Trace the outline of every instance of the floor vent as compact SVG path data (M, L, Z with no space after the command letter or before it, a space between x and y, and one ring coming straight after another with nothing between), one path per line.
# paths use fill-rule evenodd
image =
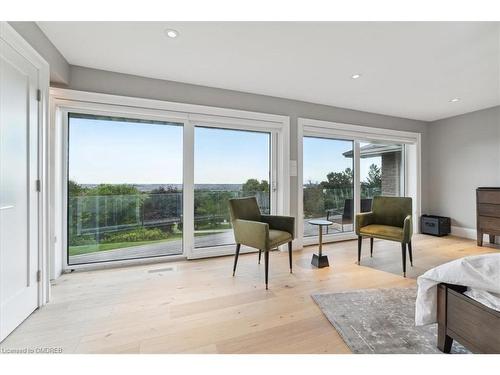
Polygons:
M152 273L165 272L172 271L175 269L172 267L166 267L168 268L155 269L149 270L148 273Z

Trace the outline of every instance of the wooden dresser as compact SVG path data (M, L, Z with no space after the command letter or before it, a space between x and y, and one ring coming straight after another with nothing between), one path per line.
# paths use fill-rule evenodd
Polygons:
M477 245L482 247L483 241L483 234L489 234L489 243L495 243L495 236L500 234L500 188L492 187L481 187L476 189L477 220Z

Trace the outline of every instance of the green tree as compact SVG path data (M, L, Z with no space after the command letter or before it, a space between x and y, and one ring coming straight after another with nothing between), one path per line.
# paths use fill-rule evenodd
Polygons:
M268 181L264 180L262 180L260 184L260 191L267 192L269 192L269 185Z
M263 179L260 183L257 179L248 179L242 186L242 191L246 193L259 192L268 192L269 190L269 185L268 181L264 180Z
M176 187L171 185L165 186L161 186L150 191L143 203L142 210L142 215L143 221L178 218L177 225L181 224L182 202L182 195ZM173 223L165 227L166 230L171 231L175 228Z
M161 194L174 193L178 193L179 191L175 186L171 185L167 185L165 188L165 186L161 186L150 191L150 194Z
M322 181L321 184L322 187L328 189L334 189L339 188L348 187L352 186L353 180L353 173L351 168L347 168L341 172L331 172L327 174L327 181Z
M381 177L381 169L375 164L370 164L368 175L365 182L364 183L367 187L372 188L377 187L381 187L382 180Z
M319 215L323 215L325 206L325 196L321 184L315 183L309 181L303 188L303 197L304 201L303 205L304 213L305 217L313 217Z
M77 196L85 195L88 190L88 189L82 186L76 182L72 180L69 180L68 183L68 192L70 197Z
M93 188L88 191L88 195L95 195L99 196L108 195L138 195L142 193L134 186L127 184L100 184Z
M259 191L260 187L260 184L258 180L256 179L248 179L242 186L242 191L245 192L254 192Z

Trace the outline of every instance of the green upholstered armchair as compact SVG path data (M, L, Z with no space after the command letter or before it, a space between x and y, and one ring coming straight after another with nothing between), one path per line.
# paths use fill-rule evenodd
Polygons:
M355 227L358 238L358 265L360 264L361 258L361 246L363 237L370 237L370 255L373 256L373 239L376 238L400 242L402 246L402 255L403 273L406 278L406 247L407 245L411 267L412 265L412 247L411 243L412 233L412 199L405 197L392 197L378 196L373 198L372 208L371 212L362 213L356 215L356 220Z
M292 271L292 240L294 239L295 225L295 221L294 217L261 214L255 197L237 198L229 200L231 220L236 244L236 250L233 271L233 277L235 273L241 245L252 247L259 250L259 263L260 265L261 253L264 250L265 264L265 276L266 290L268 286L269 251L283 244L288 243L290 274Z

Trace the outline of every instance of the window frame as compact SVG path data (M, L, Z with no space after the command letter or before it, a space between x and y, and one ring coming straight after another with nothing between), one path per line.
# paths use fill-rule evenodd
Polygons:
M290 177L289 165L290 153L290 124L289 117L285 116L189 104L77 91L65 89L51 88L50 93L51 130L50 139L51 145L55 151L49 164L50 182L54 192L51 198L51 205L54 215L51 225L51 237L54 239L50 254L50 262L55 279L60 273L80 269L92 269L184 259L191 259L223 255L234 251L234 246L219 246L212 248L202 248L210 251L194 252L194 125L209 127L272 132L271 150L271 177L275 181L276 193L271 203L274 214L289 215L290 191L289 181ZM97 263L68 266L67 251L67 204L68 116L69 112L86 114L162 121L182 124L183 130L183 255L169 255L147 258L120 260L104 263Z
M405 196L411 196L414 201L413 214L416 219L421 215L421 133L404 131L334 122L302 118L298 118L297 141L297 177L298 199L297 203L298 211L297 221L298 225L297 238L298 246L305 246L318 244L319 236L309 236L305 237L303 232L304 222L303 193L303 140L305 136L354 141L354 214L359 213L361 196L360 181L360 143L378 141L390 143L398 143L403 145L402 161L403 169L402 177L403 181L401 185ZM355 239L357 235L353 232L323 235L323 243L334 242ZM414 231L418 233L418 220L413 219ZM409 146L414 148L414 157L410 158L408 150ZM408 190L409 181L413 181L415 186Z
M211 116L194 116L190 115L190 126L192 126L192 144L194 148L195 138L195 128L200 127L226 130L246 131L266 133L270 134L270 159L269 163L270 167L270 200L271 214L278 214L282 212L283 204L279 192L285 182L280 180L280 171L282 167L279 162L283 147L282 144L283 140L280 128L272 124L261 121L244 121L236 119L227 119L224 121L218 118ZM194 259L212 257L233 254L235 250L235 244L220 245L208 247L200 247L196 248L194 243L194 204L192 208L193 221L193 225L190 229L193 233L191 237L193 240L189 245L186 255L188 259ZM194 202L194 149L193 150L193 155L192 168L193 172L192 191L193 196L188 198ZM258 250L242 246L241 253L255 252Z
M64 122L63 130L66 143L66 150L64 163L65 175L65 190L64 190L66 198L65 202L66 206L64 219L66 223L65 234L64 238L66 247L65 264L69 269L75 269L73 267L102 264L108 264L116 262L134 261L138 261L146 259L163 258L167 257L169 258L181 255L183 254L182 249L179 254L167 254L144 257L138 257L100 261L84 263L78 263L70 264L69 245L68 241L69 227L68 214L69 216L69 207L68 203L69 196L68 192L69 176L69 171L70 141L70 122L71 114L86 115L90 117L97 116L102 116L113 117L117 119L120 118L126 122L126 120L133 120L160 121L166 123L157 125L176 126L181 128L183 133L184 124L181 120L172 121L166 120L157 115L153 115L111 116L112 112L100 111L100 115L95 111L80 110L76 111L66 109L63 110ZM140 126L142 123L135 123ZM181 241L181 248L183 247Z

